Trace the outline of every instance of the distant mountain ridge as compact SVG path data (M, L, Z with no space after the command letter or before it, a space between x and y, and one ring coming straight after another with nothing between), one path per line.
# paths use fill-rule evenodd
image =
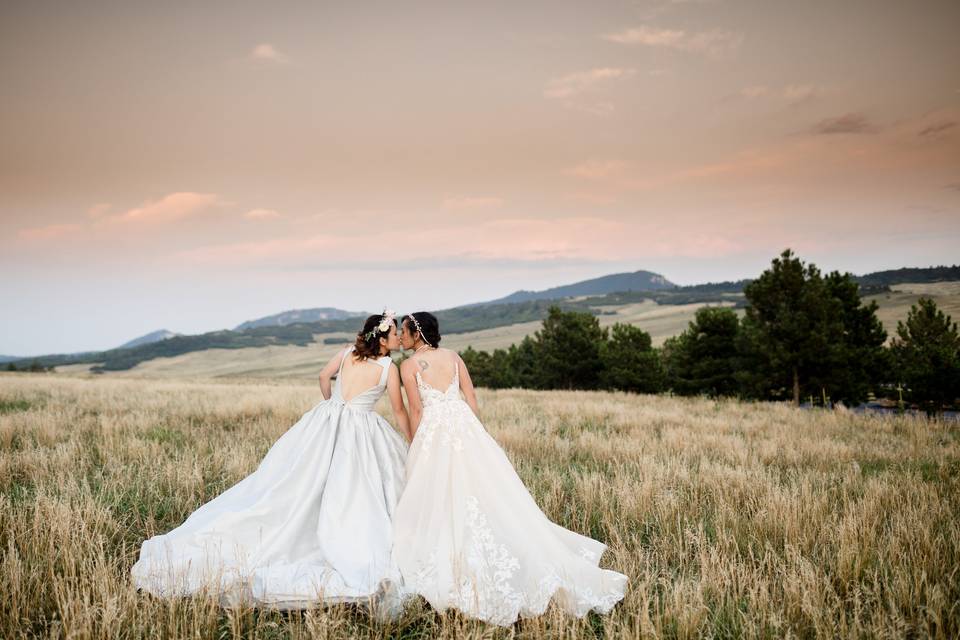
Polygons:
M116 348L120 349L131 348L156 342L177 336L178 334L165 329L161 329L144 335L129 341Z
M479 304L505 304L541 300L556 299L579 296L590 296L603 295L616 292L651 291L658 291L672 289L677 286L661 275L653 272L640 270L633 272L617 273L538 291L520 290L501 298Z
M611 275L539 291L518 291L497 301L477 303L434 311L446 333L454 334L542 320L553 305L572 310L595 313L598 306L624 304L647 300L663 305L678 305L723 302L744 306L743 289L750 279L685 286L676 286L661 275L646 271ZM44 367L72 364L91 364L96 372L129 369L144 361L204 350L287 345L305 346L313 343L317 334L350 333L357 331L357 317L364 315L328 307L313 309L287 311L244 323L235 330L220 330L194 335L179 334L146 343L103 351L10 358L19 366L36 362ZM876 294L895 284L910 282L960 281L960 265L923 268L908 268L870 273L854 277L864 293ZM317 312L341 316L309 321L309 312ZM621 287L646 287L625 290Z
M365 315L365 312L353 312L331 307L320 307L322 308L298 309L290 310L256 319L244 322L234 328L235 331L243 331L252 328L274 326L286 326L291 324L316 322L327 320L341 320Z

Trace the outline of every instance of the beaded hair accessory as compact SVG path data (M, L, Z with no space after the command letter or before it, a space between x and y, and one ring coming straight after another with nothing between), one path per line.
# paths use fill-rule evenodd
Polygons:
M394 323L395 315L395 311L384 309L381 319L378 325L364 335L364 341L368 340L380 334L386 334L389 330L390 326Z
M422 340L429 346L433 346L426 338L414 314L408 316L413 323L417 331L420 335Z

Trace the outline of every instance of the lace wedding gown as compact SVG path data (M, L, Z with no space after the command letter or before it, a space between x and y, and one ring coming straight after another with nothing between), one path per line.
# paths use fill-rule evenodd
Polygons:
M552 599L569 614L582 618L589 610L606 613L624 596L627 576L597 567L606 545L552 523L541 511L495 440L488 434L459 393L459 370L443 392L430 386L416 373L424 413L408 454L406 487L394 517L394 554L408 592L421 594L437 611L453 607L472 617L503 626L513 624L519 616L528 617L542 614Z
M185 596L206 588L219 595L224 605L245 602L283 608L299 608L321 602L362 601L387 606L386 600L398 595L399 577L391 559L391 521L403 484L406 441L372 408L385 391L390 358L376 360L383 370L377 385L344 402L339 373L330 399L320 402L279 438L253 473L216 498L200 507L178 528L145 541L131 573L137 587L161 596Z

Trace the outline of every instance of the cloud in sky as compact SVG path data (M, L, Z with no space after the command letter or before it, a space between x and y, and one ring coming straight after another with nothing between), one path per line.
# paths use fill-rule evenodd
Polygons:
M948 121L931 125L924 128L917 134L921 137L935 137L957 126L957 121Z
M738 48L744 42L741 34L719 29L714 29L692 33L678 29L659 28L647 25L643 25L602 35L604 40L624 45L640 45L652 47L659 47L714 56L719 56Z
M819 134L842 134L851 133L855 134L874 133L880 129L870 121L864 114L858 113L848 113L841 116L824 119L819 122L813 127L812 132Z
M215 208L227 205L216 193L173 192L155 201L147 201L142 205L117 214L110 215L111 204L98 202L87 209L85 218L78 222L49 224L44 226L23 228L17 233L17 237L24 240L51 240L64 237L86 229L105 229L120 225L131 225L149 223L163 224L176 221L205 213Z
M569 98L594 89L599 85L610 81L627 77L635 73L635 69L608 67L603 67L568 74L550 81L544 90L544 96L548 98Z
M271 62L281 64L285 64L291 61L289 57L275 48L272 44L266 43L262 43L257 45L250 51L249 56L252 60Z
M153 222L167 222L195 215L209 210L219 205L224 204L217 195L212 193L176 192L167 195L159 200L146 202L139 207L133 208L113 218L117 220L127 222Z
M637 71L631 68L603 67L583 71L575 72L550 80L545 88L543 93L546 98L553 99L563 99L563 104L566 108L587 113L594 116L603 117L611 115L615 110L615 104L609 100L595 100L587 99L588 95L596 93L612 82L634 75Z

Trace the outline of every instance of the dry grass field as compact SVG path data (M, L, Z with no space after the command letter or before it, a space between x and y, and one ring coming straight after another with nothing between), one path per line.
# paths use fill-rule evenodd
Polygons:
M143 538L177 526L192 510L253 470L271 443L320 397L315 386L294 381L244 380L188 381L2 374L0 388L0 636L86 638L358 638L853 637L958 637L960 628L960 425L907 417L875 418L840 412L801 412L788 406L592 392L481 391L484 422L507 451L542 508L556 522L610 544L602 563L630 576L628 595L609 615L573 620L555 611L502 630L415 604L395 624L376 624L360 609L342 606L284 614L268 610L222 610L208 597L166 601L136 593L127 576Z

